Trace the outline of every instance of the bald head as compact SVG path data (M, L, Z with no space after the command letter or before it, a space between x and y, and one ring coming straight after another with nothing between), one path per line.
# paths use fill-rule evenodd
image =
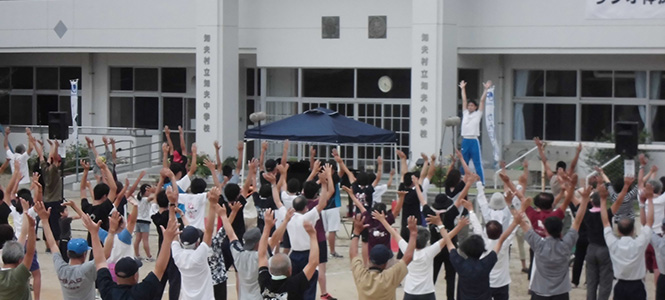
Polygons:
M278 253L273 256L269 261L269 271L271 275L276 276L287 276L287 277L291 275L291 260L287 255L282 253Z

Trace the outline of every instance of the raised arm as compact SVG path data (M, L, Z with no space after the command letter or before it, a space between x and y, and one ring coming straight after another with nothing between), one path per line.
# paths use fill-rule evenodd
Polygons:
M377 159L377 166L376 179L373 181L372 186L375 187L380 183L382 175L383 175L383 160L381 156L378 156Z
M350 188L346 186L342 186L342 189L346 192L347 192L349 198L353 201L354 205L358 208L361 213L365 213L366 212L366 208L364 206L355 196Z
M341 172L344 172L347 176L349 180L349 182L353 184L356 180L356 179L353 173L348 168L341 157L338 155L336 149L333 152L333 156L335 161L336 161Z
M270 234L271 230L264 228L259 242L258 253L258 266L261 267L267 267L269 266L268 255L268 241ZM316 236L314 239L316 240ZM227 233L228 235L228 230Z
M458 159L460 162L461 166L462 166L465 173L465 174L472 173L472 172L468 165L464 159L462 153L458 150L460 149L455 149L456 154Z
M82 198L86 198L87 185L87 181L88 173L90 168L90 164L86 161L84 159L80 159L80 164L83 168L83 174L80 183L80 197Z
M470 223L469 218L465 217L461 217L458 222L454 229L447 233L450 239L451 239L457 235L462 229ZM442 230L446 230L439 215L429 215L426 219L429 224L435 225L439 229L439 233L443 236ZM438 241L441 249L442 249L448 245L445 239L442 239Z
M630 189L630 187L634 181L634 177L625 177L624 180L624 185L622 189L618 195L614 203L612 204L611 209L613 214L617 214L616 213L621 206L624 201L627 194Z
M197 161L197 148L196 143L193 143L191 148L192 156L188 173L187 174L190 178L195 174L198 166Z
M397 197L397 202L394 209L393 210L393 215L396 217L398 217L400 213L404 203L405 197L408 192L406 191L397 191L398 199Z
M111 157L113 164L116 164L117 162L117 155L116 146L116 142L114 138L110 138L111 150L112 157L111 155Z
M163 143L162 146L162 166L163 168L167 168L169 167L169 163L168 159L171 147L166 143ZM167 136L168 138L168 135Z
M310 280L314 274L319 264L319 248L316 233L316 231L311 223L306 220L303 225L309 236L310 242L310 250L308 264L304 267L303 272L307 279Z
M204 160L204 165L210 170L213 181L214 186L220 188L221 190L221 184L218 177L217 171L215 167L216 164L207 159Z
M489 88L491 88L492 84L492 82L493 81L489 80L484 83L483 84L484 90L482 95L480 99L479 108L478 106L478 111L484 111L485 103L486 98L488 93Z
M487 200L484 190L484 187L481 181L477 181L476 184L477 192L477 196L476 198L481 214L486 222L491 219L490 218L490 211Z
M538 147L539 155L544 166L544 167L546 174L546 179L550 179L554 174L549 165L544 150L544 145L542 141L537 137L536 138L535 136L534 141L537 147Z
M179 125L178 127L179 133L179 138L181 149L181 153L183 156L187 156L187 144L185 143L185 139L183 127ZM195 162L195 159L194 160Z
M30 129L31 128L26 128L26 133L28 140L29 141L33 139L32 133ZM33 144L29 142L28 141L28 146L27 153L29 156L32 152L33 148Z
M582 200L577 211L577 213L572 225L571 228L576 230L577 232L583 220L587 210L588 204L590 200L590 195L593 189L591 186L587 186L581 193L582 197Z
M568 182L566 186L566 193L564 202L563 202L559 208L561 211L565 212L572 200L574 196L575 190L575 186L578 180L578 178L577 174L573 173L570 177ZM579 215L579 211L578 209L578 213Z
M400 160L400 182L403 180L404 176L408 171L407 160L407 158L406 154L402 151L401 150L397 150L396 153Z
M324 209L327 204L328 200L333 196L335 191L334 189L332 175L333 170L331 164L325 164L323 171L319 175L319 180L321 184L321 190L319 200L319 202L316 207L319 213Z
M392 185L395 173L395 169L391 169L389 174L389 178L387 183L386 185L387 187L391 187Z
M220 197L221 193L220 188L214 187L208 192L207 196L209 201L209 206L207 219L205 221L205 227L203 239L203 242L207 244L207 245L211 245L214 228L215 214L216 214L215 210L215 206L216 206Z
M652 185L648 183L645 189L644 196L646 198L648 207L649 207L649 211L647 215L646 225L650 228L653 226L654 220L654 209L653 200L654 194ZM644 213L644 207L642 204L640 214Z
M121 217L118 211L116 209L109 218L109 227L108 234L104 243L103 249L105 261L109 258L111 254L114 242L114 237L118 230L118 225Z
M525 159L522 164L523 166L523 174L519 176L518 183L525 189L526 189L528 185L529 171L529 165L527 160Z
M261 150L259 160L259 167L261 171L265 171L265 154L268 148L268 143L267 141L263 141L261 145Z
M241 195L246 198L249 196L249 192L251 184L253 179L251 178L255 178L257 173L257 168L259 167L259 163L256 159L252 159L249 165L248 175L243 184L241 191Z
M512 222L507 229L504 230L499 239L493 250L498 254L502 248L503 244L509 236L510 236L517 226L522 220L522 215L520 214L515 215L517 216L513 216L513 220Z
M27 220L27 226L23 226L24 228L27 227L27 232L28 230L27 237L28 235L25 255L22 262L24 266L28 269L30 269L32 264L35 252L36 240L35 225L35 221L28 213L24 213L24 215Z
M428 204L423 193L422 192L420 185L416 184L415 187L416 193L420 203L421 208ZM415 176L411 176L414 178L412 178L413 182L416 182L417 178L416 180Z
M369 225L364 224L365 219L359 214L353 217L353 222L351 242L349 250L349 255L351 262L358 254L358 248L360 236L362 232L365 228L369 227ZM389 231L392 236L392 232L389 229ZM397 235L400 239L399 235Z
M280 225L276 229L272 235L269 239L269 245L270 249L275 249L281 241L286 230L287 225L291 218L296 211L292 208L287 211L285 218ZM271 226L265 228L270 228L274 227L275 222L275 218L272 209L268 209L265 214L265 218L266 226L268 222L272 222Z
M278 185L274 183L276 182L276 180L275 175L270 173L263 173L263 177L271 184L272 195L273 201L274 202L277 209L281 208L283 205Z
M568 174L571 175L575 172L578 160L579 160L579 157L582 150L582 143L579 143L577 148L576 149L576 153L567 171Z
M283 143L283 149L280 163L282 166L286 165L288 159L289 145L289 141L287 138Z
M417 222L416 218L413 216L409 216L407 225L410 234L407 248L402 259L403 262L408 265L413 259L414 254L415 250L418 233Z
M44 222L42 226L43 226L43 231L46 238L47 245L49 249L50 249L52 253L59 253L58 243L56 242L51 230L49 222ZM36 201L34 208L40 219L44 220L48 220L49 216L51 212L51 208L48 209L48 211L46 210L43 201Z
M430 158L431 158L431 160L426 177L430 182L434 176L436 172L436 154L432 154Z
M101 221L94 223L88 215L84 215L82 218L82 222L90 234L91 238L92 250L94 258L95 264L97 270L108 267L104 254L98 233L101 223Z
M462 102L462 106L463 110L466 110L467 108L467 100L468 102L466 91L466 86L467 82L463 80L458 85L461 91Z
M600 199L600 208L601 218L603 225L604 229L605 227L609 227L611 226L608 215L607 210L607 200L609 196L609 193L606 188L605 185L602 184L597 186L597 191L599 195Z
M287 180L288 174L289 164L285 164L287 165L278 165L276 168L280 175L279 181L277 182L276 187L278 188L278 192L281 191L286 191L287 189Z
M236 174L240 175L241 171L242 171L242 167L244 156L244 145L243 141L239 141L237 147L238 153L238 157L235 170ZM221 162L218 158L218 161L221 165Z
M161 280L166 270L169 260L171 256L171 245L176 236L178 236L180 232L179 231L178 224L177 220L175 216L174 207L170 207L169 215L169 219L168 223L167 228L160 226L163 234L163 241L155 265L153 273L154 273L158 280Z
M418 180L412 182L417 182L417 185L422 185L427 174L427 171L430 167L429 160L428 156L424 153L421 153L421 157L423 158L423 165L421 169L421 171L419 175L419 178L415 178Z

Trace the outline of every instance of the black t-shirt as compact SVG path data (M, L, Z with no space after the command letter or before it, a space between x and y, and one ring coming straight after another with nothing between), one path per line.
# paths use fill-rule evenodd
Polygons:
M168 225L169 215L169 211L167 210L162 211L164 212L158 212L152 215L151 218L157 229L158 237L158 249L161 249L161 247L163 240L163 235L160 226L163 226L165 229Z
M375 188L371 185L364 186L360 186L356 183L352 183L352 190L357 199L362 203L366 210L370 211L372 206L374 189ZM359 209L356 208L356 213L359 213Z
M417 220L417 224L421 225L423 220L420 208L420 202L417 195L417 191L410 189L404 198L404 202L402 208L402 227L405 228L407 227L408 221L407 222L409 216L415 216Z
M462 181L461 181L451 190L445 187L445 193L448 197L453 198L459 194L464 188L465 187L465 183Z
M264 217L265 212L269 209L275 210L277 209L272 197L264 198L260 197L257 192L251 195L257 211L257 227L262 231L264 227L265 222Z
M263 266L259 268L259 274L258 279L263 299L268 300L281 300L285 299L292 300L297 300L304 299L304 293L309 286L309 282L303 272L300 272L292 276L282 280L273 280L267 267Z
M445 195L438 195L435 199L434 203L432 203L432 207L426 206L423 210L426 215L434 215L435 213L432 209L439 211L444 211L439 215L441 219L443 224L448 230L452 230L455 226L455 220L460 213L459 209L454 205L454 201L449 197L442 197ZM431 238L431 244L441 239L441 236L438 229L434 226L430 226ZM467 209L462 208L461 215L467 215L468 213ZM455 245L457 242L457 235L452 240Z
M102 203L97 205L90 204L87 198L83 198L81 201L81 207L84 212L89 215L93 222L96 223L99 221L102 221L101 228L108 231L109 229L109 216L114 207L112 202L108 199Z
M10 207L3 201L0 201L0 224L8 224L8 216L10 215L11 211Z
M232 205L235 201L239 201L243 206L238 212L232 224L235 233L239 240L242 240L246 229L245 228L244 215L243 211L247 201L243 196L239 195L234 201L226 202L222 203L226 206L227 216L230 216L231 212L232 212L230 204Z
M584 217L583 226L579 226L586 228L587 232L587 238L589 243L603 247L607 247L604 236L604 229L603 225L600 211L596 212L588 211L587 212ZM612 210L608 208L608 218L611 222L613 215Z
M163 289L159 280L153 272L151 272L145 277L143 281L135 285L119 285L113 281L110 271L106 268L102 268L97 271L96 285L103 300L123 300L154 299L158 296L161 296Z

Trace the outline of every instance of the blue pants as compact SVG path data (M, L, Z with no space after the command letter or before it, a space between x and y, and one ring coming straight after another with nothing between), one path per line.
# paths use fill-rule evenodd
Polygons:
M292 266L292 275L297 274L303 271L304 267L308 264L310 250L304 251L291 251L289 256L291 260ZM303 294L303 299L308 300L313 300L316 298L316 294L318 278L318 271L316 271L312 277L309 282L310 286Z
M462 140L462 147L461 151L464 159L468 166L471 159L473 160L474 167L482 182L484 185L484 176L481 157L481 150L480 145L478 139L466 139L466 138ZM464 175L464 170L462 169L460 174Z

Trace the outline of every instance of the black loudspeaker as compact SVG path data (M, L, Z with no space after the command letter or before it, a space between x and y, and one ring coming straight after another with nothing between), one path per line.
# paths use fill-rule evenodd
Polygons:
M67 112L49 112L48 119L49 139L56 140L67 140L69 136L69 130L67 120Z
M632 122L622 121L615 123L615 152L618 154L623 155L629 158L637 157L638 143L638 122Z

